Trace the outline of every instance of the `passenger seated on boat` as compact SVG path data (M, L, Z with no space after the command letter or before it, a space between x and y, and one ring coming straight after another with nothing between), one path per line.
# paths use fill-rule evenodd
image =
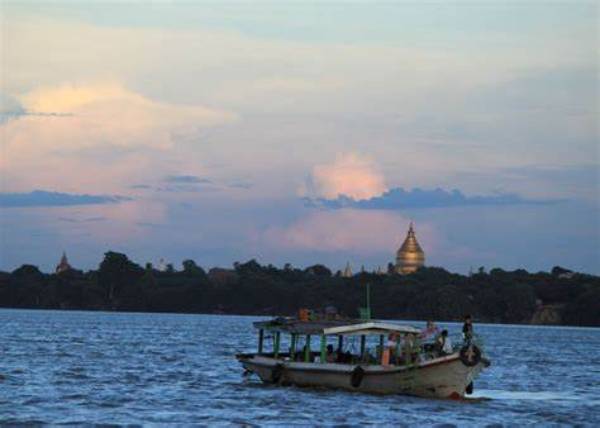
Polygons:
M398 341L398 337L397 333L393 332L388 335L388 339L386 345L383 350L381 361L381 365L388 365L396 362L396 351L399 345Z
M417 346L416 341L417 340L415 335L409 333L405 335L402 346L402 359L405 364L411 364L417 360L418 352L419 351L415 352L416 346Z
M435 352L435 342L433 343L427 343L423 344L423 351L426 353L431 353Z
M337 354L334 351L333 345L327 345L326 358L326 362L328 363L332 363L336 362L337 358Z
M360 362L368 364L377 364L378 362L377 357L370 352L368 351L365 352L365 353L360 360L362 360Z
M451 341L448 335L448 330L443 330L440 335L436 338L435 345L436 350L439 356L450 355L453 351Z
M422 330L419 336L420 339L427 339L434 336L439 332L439 328L437 327L433 321L429 320L427 322L426 328Z
M418 336L419 335L414 335L414 337L412 349L412 356L413 362L420 362L422 357L422 347L421 342Z
M304 345L302 352L297 354L297 361L302 362L306 361L304 360L307 348L307 345ZM310 353L309 351L309 358L308 362L314 362L314 356L311 351Z
M337 355L336 362L342 364L351 364L352 362L352 354L348 351L344 352L341 352L337 353Z

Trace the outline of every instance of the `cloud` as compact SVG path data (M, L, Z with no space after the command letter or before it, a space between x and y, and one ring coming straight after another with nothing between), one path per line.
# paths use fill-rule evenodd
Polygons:
M247 190L252 188L252 184L245 181L234 181L228 182L218 181L204 177L195 175L168 175L161 180L161 184L156 185L144 184L136 184L129 186L129 189L142 190L153 190L159 192L177 193L184 192L223 191L230 190Z
M315 166L309 179L308 178L306 193L310 195L321 197L329 199L345 196L356 200L367 199L380 194L386 190L385 181L383 175L374 163L369 157L362 156L356 153L347 153L349 154L338 155L334 162L329 164L324 164Z
M467 206L500 205L539 204L546 204L559 202L559 200L540 200L526 199L516 194L502 193L485 196L466 196L459 190L446 191L440 188L429 190L417 188L407 191L400 187L389 190L381 195L362 200L357 200L343 196L333 199L320 198L316 199L304 198L305 205L335 209L344 208L397 210L409 208L433 208Z
M69 116L72 114L68 113L35 111L26 111L23 106L15 97L7 95L2 91L0 91L0 125L10 120L24 116L49 116L47 117L56 116Z
M69 84L38 88L18 97L23 109L28 114L16 116L1 125L3 156L0 163L5 186L12 190L32 188L42 181L47 186L79 191L85 189L99 192L112 191L121 191L123 180L146 179L149 171L157 172L175 162L178 167L195 166L192 160L172 150L181 138L192 135L196 143L200 129L230 123L236 116L231 112L194 105L178 105L155 101L134 92L117 83L98 83L77 85ZM54 112L50 116L45 112Z
M212 184L212 180L192 175L171 175L167 177L166 176L165 181L170 183L191 184Z
M72 223L81 223L102 222L107 220L107 218L106 217L98 216L78 219L80 218L66 217L60 217L56 219L61 222Z
M456 173L455 181L461 181L465 183L473 182L483 186L494 187L501 183L503 189L519 189L520 193L530 198L541 199L560 199L566 196L571 200L578 199L595 203L600 193L600 164L588 164L569 166L541 165L529 165L522 167L512 167L474 172L476 171L461 171Z
M337 211L312 211L306 216L285 227L270 227L264 234L265 241L272 246L287 249L304 250L320 252L334 252L341 251L365 255L377 253L393 253L402 242L409 224L409 219L398 214L382 211L365 211L350 209L344 209ZM419 240L426 251L431 251L436 244L435 233L430 225L418 224Z
M174 144L173 133L193 133L197 128L225 123L235 118L233 114L200 106L184 106L158 102L144 97L127 89L118 83L111 82L83 85L65 84L58 86L36 88L18 98L26 112L33 114L51 112L55 114L72 115L52 122L45 121L38 118L23 118L9 123L6 132L10 142L15 139L24 140L29 136L46 137L36 142L38 146L47 144L55 148L66 148L79 149L85 146L101 145L124 146L147 146L161 148L169 148Z
M251 183L247 182L234 182L228 184L228 187L234 189L240 189L247 190L252 188L253 186Z
M19 207L53 207L83 205L92 205L114 203L130 200L130 198L119 196L93 195L85 194L73 194L36 190L28 193L0 193L0 207L6 208Z

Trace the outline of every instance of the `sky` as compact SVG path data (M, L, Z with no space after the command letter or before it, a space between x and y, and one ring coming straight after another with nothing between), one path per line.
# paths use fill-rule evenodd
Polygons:
M205 268L254 259L264 264L304 266L322 262L337 271L349 261L355 270L383 268L394 258L412 220L428 264L463 273L478 267L546 271L556 265L600 275L600 210L599 73L600 9L598 2L356 2L180 2L4 1L0 3L0 269L10 271L27 262L51 272L65 250L74 268L96 269L106 250L121 251L138 263L166 261L178 266L189 257Z

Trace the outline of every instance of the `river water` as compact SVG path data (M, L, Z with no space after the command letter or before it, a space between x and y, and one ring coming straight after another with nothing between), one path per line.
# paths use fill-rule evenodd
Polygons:
M213 426L218 425L258 426L269 425L326 425L335 426L441 424L468 426L541 424L545 425L600 424L600 329L581 328L487 325L475 324L476 332L485 338L487 353L493 365L476 380L474 399L467 402L423 399L399 396L374 396L348 392L263 385L255 378L245 378L233 355L237 352L255 350L256 336L252 328L253 317L209 315L193 315L11 310L0 310L0 424L35 423L70 424L156 424L175 423ZM452 333L461 330L458 324L445 323Z

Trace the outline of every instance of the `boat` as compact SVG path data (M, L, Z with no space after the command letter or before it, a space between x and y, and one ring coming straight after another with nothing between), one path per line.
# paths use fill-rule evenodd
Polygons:
M461 399L472 391L474 380L482 370L490 365L490 360L483 355L482 346L470 341L454 348L452 353L442 355L426 345L419 345L399 358L399 349L391 350L386 346L388 337L418 338L420 330L415 327L388 322L367 320L322 320L310 321L293 318L277 318L272 320L255 322L254 326L258 331L258 353L237 353L236 357L245 370L245 374L256 374L263 382L275 385L330 388L376 394L400 394L431 398ZM317 336L319 340L319 351L311 351L311 339ZM287 351L282 353L282 334L286 336ZM266 337L272 339L272 349L265 350ZM337 345L337 351L332 353L333 343ZM374 342L375 346L369 349L366 345ZM354 352L343 349L354 346ZM360 349L355 344L360 341ZM303 343L303 348L296 350Z

